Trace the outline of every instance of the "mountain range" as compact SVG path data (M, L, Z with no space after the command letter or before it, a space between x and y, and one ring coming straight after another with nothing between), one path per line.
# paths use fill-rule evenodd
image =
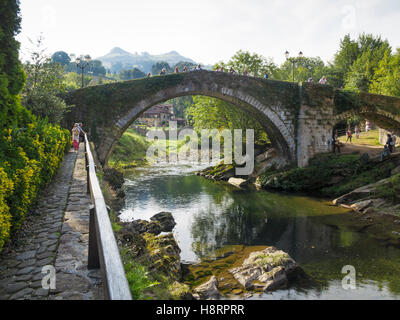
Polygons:
M114 47L109 53L104 56L96 58L96 60L100 60L104 66L108 69L113 73L117 73L123 70L137 68L146 73L151 72L152 66L155 62L165 61L172 67L179 62L183 61L186 62L196 63L195 61L189 58L182 56L176 51L172 51L164 54L156 55L152 55L147 52L143 52L139 54L137 52L133 54L122 49L118 47Z

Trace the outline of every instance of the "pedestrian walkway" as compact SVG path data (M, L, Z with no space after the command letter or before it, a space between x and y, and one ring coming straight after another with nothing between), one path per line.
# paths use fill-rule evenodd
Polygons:
M54 179L47 187L39 201L36 209L31 213L32 217L29 224L23 228L18 237L14 249L0 255L0 299L4 300L29 299L104 299L99 270L87 270L88 240L88 230L90 198L86 193L86 183L85 158L82 143L78 154L72 151L66 154L65 158ZM56 273L55 282L56 289L43 289L42 280L49 272L42 273L44 266L54 266Z

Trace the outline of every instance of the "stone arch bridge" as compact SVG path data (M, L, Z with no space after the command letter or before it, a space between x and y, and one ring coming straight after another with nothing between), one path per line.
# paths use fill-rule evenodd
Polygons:
M354 115L361 115L385 129L400 130L400 98L362 93L352 93L336 89L330 86L310 83L300 84L211 71L195 71L186 73L173 74L87 87L73 91L66 98L67 103L73 106L62 122L69 130L75 122L83 122L85 130L88 131L95 145L98 158L102 164L106 165L114 147L125 130L146 110L154 105L176 97L191 95L202 95L221 99L229 102L253 116L262 125L279 155L289 162L304 167L315 154L330 152L328 142L332 135L334 125L339 121Z

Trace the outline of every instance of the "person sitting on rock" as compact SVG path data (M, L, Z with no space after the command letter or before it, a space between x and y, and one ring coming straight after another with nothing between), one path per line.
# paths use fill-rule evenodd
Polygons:
M390 152L391 153L393 153L393 145L394 145L392 136L390 136L392 135L388 133L387 136L387 140L386 145L387 145Z
M397 140L397 137L393 131L391 135L392 139L392 143L393 141L392 148L393 152L395 152L395 148Z
M380 161L382 161L388 157L390 153L388 145L385 145L382 153L380 159Z

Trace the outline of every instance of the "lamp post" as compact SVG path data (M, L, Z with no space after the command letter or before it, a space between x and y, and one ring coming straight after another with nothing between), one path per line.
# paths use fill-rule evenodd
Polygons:
M285 53L286 60L289 60L292 64L292 80L294 83L295 79L295 64L299 59L303 57L303 54L301 50L299 53L297 58L293 57L289 57L289 53L287 50Z
M91 58L89 55L85 55L87 56L81 57L76 58L75 62L77 66L77 69L81 69L82 77L82 89L84 86L84 69L89 66L90 60L91 62Z

